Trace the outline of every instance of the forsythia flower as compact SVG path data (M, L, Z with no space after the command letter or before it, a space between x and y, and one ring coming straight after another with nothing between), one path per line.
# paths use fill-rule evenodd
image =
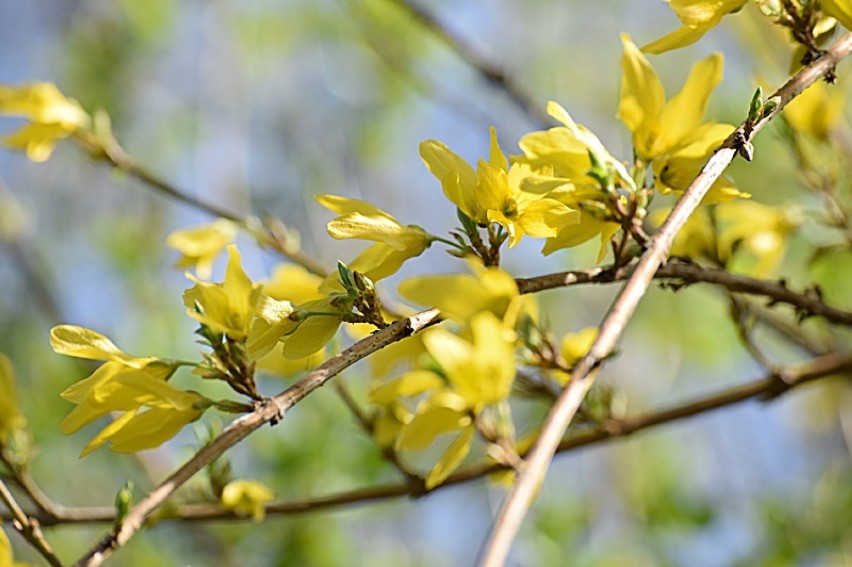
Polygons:
M722 54L715 54L694 65L681 91L667 102L662 85L655 71L626 34L622 34L624 53L622 59L623 75L618 116L633 134L633 146L639 159L652 162L657 188L663 192L685 190L698 173L709 155L735 128L730 125L702 121L710 94L722 77ZM729 200L741 195L731 183L720 177L711 188L705 202Z
M189 316L216 332L226 334L236 340L247 338L261 301L262 285L253 283L242 269L240 255L236 246L230 245L228 249L229 259L223 283L202 282L187 272L187 277L195 282L195 286L186 290L183 297Z
M750 261L746 267L748 272L759 277L767 277L777 268L781 261L786 247L786 236L798 227L801 222L796 213L785 207L775 207L747 201L742 201L719 206L716 210L716 216L719 226L718 246L720 259L725 263L736 253L738 258L744 257L744 252Z
M292 264L282 264L274 269L271 279L264 283L263 292L273 298L280 301L288 301L293 305L299 305L325 297L318 289L322 282L322 278L309 272L303 267ZM283 350L284 342L278 342L274 348L257 360L257 368L279 376L288 377L295 375L317 366L325 360L326 356L325 348L321 348L312 354L296 359L285 358Z
M181 268L194 267L198 276L206 280L211 276L213 263L218 255L237 238L238 228L235 223L226 219L218 219L212 223L172 232L166 240L167 245L178 250L182 255L177 264Z
M596 136L584 126L576 124L566 110L557 103L552 101L547 104L548 113L564 125L544 131L533 132L524 136L519 143L523 156L512 156L516 166L526 165L530 171L521 182L522 188L531 192L544 193L553 199L573 207L585 201L600 201L603 197L598 181L588 175L593 166L591 157L615 174L617 179L631 188L635 188L634 182L622 164L611 155ZM582 212L578 224L566 225L546 241L541 253L548 255L560 249L576 246L600 234L601 244L598 261L603 259L608 241L621 228L618 223L601 220L590 214Z
M669 4L683 24L681 28L643 47L641 51L657 54L693 44L712 28L718 24L724 16L739 9L745 4L745 0L671 0Z
M88 377L63 391L61 397L78 405L60 424L60 431L69 435L91 422L113 411L126 412L106 427L83 448L82 457L107 441L111 441L111 450L119 452L133 452L158 446L172 437L185 425L199 418L213 402L194 392L179 390L165 382L177 368L177 363L150 357L141 358L128 355L119 349L107 338L89 329L68 325L61 325L51 329L51 344L55 352L65 355L107 361Z
M852 30L852 3L848 0L820 0L820 6L823 12L828 15L835 18L845 27L850 30Z
M525 234L535 237L555 237L564 226L577 224L581 218L579 212L548 196L521 190L521 181L528 173L528 168L521 166L509 167L508 162L497 141L496 132L492 127L489 161L479 160L475 174L473 168L441 142L430 140L422 143L420 147L421 157L429 169L441 182L446 196L464 214L479 224L496 223L505 228L509 235L509 247L515 246Z
M314 198L323 206L341 215L327 224L328 233L335 239L363 239L377 242L359 255L349 266L354 271L360 272L374 282L389 276L396 272L406 260L419 256L431 244L433 237L419 226L413 225L403 226L395 218L374 206L363 201L332 195L319 195ZM326 291L339 290L336 274L331 274L321 288Z
M474 271L474 275L466 274L432 275L413 277L402 282L398 289L401 296L417 304L437 307L443 315L460 323L467 324L477 313L488 311L503 319L513 302L525 300L519 293L515 279L508 273L496 267L486 268L475 262L470 262L469 267Z
M265 504L273 500L274 496L273 492L264 485L256 481L246 480L234 480L224 486L220 499L223 507L231 510L239 516L251 516L254 521L262 521L265 515Z
M468 408L477 413L482 407L501 401L508 397L516 372L514 358L514 333L505 329L502 321L490 312L483 312L474 316L470 322L471 340L467 340L444 329L435 329L423 336L423 340L427 350L440 366L452 390L463 398Z
M840 123L843 117L844 107L849 94L848 82L834 85L830 90L824 81L818 81L813 84L788 104L783 110L781 116L790 126L797 133L809 135L819 140L825 141L829 135Z
M5 442L11 433L24 427L26 423L25 418L20 414L14 380L13 368L10 359L4 354L0 352L0 443Z
M17 562L13 560L12 548L9 540L4 531L0 528L0 567L30 567L30 564L21 562Z
M26 151L28 158L35 162L43 162L49 158L57 141L66 137L78 130L89 128L90 118L77 101L66 97L51 83L28 83L18 87L0 86L0 115L22 116L31 121L3 139L3 143L8 147Z

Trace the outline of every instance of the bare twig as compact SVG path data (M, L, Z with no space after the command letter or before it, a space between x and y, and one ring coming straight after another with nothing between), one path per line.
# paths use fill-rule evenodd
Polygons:
M817 293L802 293L792 290L782 281L768 281L731 273L721 269L705 267L673 260L658 269L653 276L656 279L677 280L683 284L708 283L722 286L729 292L765 296L775 303L784 303L792 306L801 313L821 316L830 322L852 327L852 313L826 305ZM637 268L636 264L616 269L611 267L555 273L529 278L517 279L520 293L531 293L561 287L583 284L600 284L626 280L632 277Z
M621 438L652 427L703 414L750 400L770 402L786 391L819 379L852 371L852 354L834 353L783 369L783 381L773 374L746 384L726 389L691 402L676 405L669 408L618 419L607 419L595 427L569 435L560 442L556 452L563 453ZM371 487L318 497L271 503L266 506L266 515L288 515L318 511L354 504L361 504L405 496L417 497L426 493L405 482L394 484ZM236 515L233 511L213 503L180 504L159 517L157 521L195 521L228 520L244 521L245 517ZM66 508L59 517L36 515L44 527L69 523L113 523L115 519L115 507ZM497 463L486 463L469 467L453 474L433 491L478 479L507 467ZM3 521L10 521L11 517L3 516Z
M578 363L568 384L554 404L517 480L501 509L485 549L481 566L486 567L497 567L505 564L512 544L563 435L591 385L599 368L614 349L622 332L658 269L665 260L675 236L698 205L710 187L739 152L745 153L755 135L796 96L809 86L832 71L837 63L852 51L852 34L847 34L822 56L792 78L772 96L778 99L778 106L754 122L744 122L716 151L684 193L654 238L601 324L599 334L588 355Z
M62 564L52 550L49 544L44 537L38 522L27 515L18 504L13 495L4 482L0 479L0 498L10 512L13 519L13 526L38 553L42 555L49 564L54 567L62 567Z
M551 118L541 111L542 105L536 104L526 92L498 65L489 60L465 40L451 31L429 12L411 0L389 0L394 4L398 6L451 49L466 63L478 72L480 76L503 91L508 97L533 123L543 126L551 124Z
M100 140L93 139L90 135L78 134L76 139L94 155L106 161L126 174L137 179L155 191L165 196L217 217L229 220L255 233L251 229L260 222L258 221L194 197L155 175L140 165L115 142L106 145ZM327 272L320 263L288 244L269 222L263 225L263 234L258 236L257 240L259 245L273 250L288 259L304 267L311 272L324 277Z

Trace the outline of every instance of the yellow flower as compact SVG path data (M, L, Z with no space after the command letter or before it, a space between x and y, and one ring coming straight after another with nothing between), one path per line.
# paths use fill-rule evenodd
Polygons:
M250 516L255 521L262 521L265 515L265 504L274 500L274 493L264 485L256 481L246 480L234 480L225 485L220 498L222 505L239 516Z
M264 285L264 293L275 299L288 301L293 305L300 305L326 297L317 289L324 280L300 266L292 264L280 264L273 272L272 276ZM262 355L257 361L256 369L284 377L290 377L311 369L321 364L327 357L326 349L321 347L315 352L300 358L292 359L285 357L283 350L284 344L279 342L268 352ZM298 323L294 323L285 326L287 331L294 329Z
M852 30L852 3L848 0L821 0L820 5L823 12L828 15L835 18L845 27L850 30Z
M22 429L26 424L26 420L20 413L16 391L12 364L8 357L4 354L0 352L0 443L7 441L10 434L17 430Z
M0 86L0 114L5 115L23 116L30 121L15 132L5 137L3 141L6 146L14 149L25 150L29 159L35 162L43 162L49 158L57 141L70 135L79 129L89 128L90 118L77 101L66 97L51 83L28 83L18 87Z
M704 258L714 260L717 256L717 246L715 228L709 213L705 208L699 208L689 217L683 227L676 236L670 251L671 256L682 256L694 259ZM657 227L661 226L672 210L667 208L653 211L649 217L650 222Z
M294 322L281 340L284 344L282 351L285 358L292 360L302 359L313 355L322 349L333 338L342 322L342 318L349 311L334 304L334 297L323 297L323 298L307 302L296 307L296 311L314 314L299 323Z
M334 195L318 195L313 197L319 204L340 215L328 223L327 228L329 235L336 239L361 239L384 243L397 250L420 250L418 254L424 250L430 241L430 235L421 227L414 225L403 226L395 218L367 202Z
M322 293L318 289L323 280L320 276L311 273L303 267L295 264L280 264L274 269L271 278L263 283L263 292L273 298L279 300L285 300L297 305L305 302L323 297Z
M248 335L255 315L260 304L262 285L253 283L242 269L239 251L235 245L229 245L228 250L229 259L223 283L202 282L190 274L186 276L197 285L185 291L183 298L189 315L216 333L223 333L236 340L245 339Z
M158 446L175 435L184 425L197 419L212 402L195 392L181 391L166 382L180 364L151 357L134 357L123 352L106 337L89 329L62 324L51 329L51 345L58 354L106 361L87 378L74 384L60 394L63 398L77 405L60 424L60 430L65 434L73 433L89 423L113 411L126 412L106 427L84 447L81 457L108 441L112 443L112 451L131 452Z
M499 268L485 268L474 261L468 264L476 274L429 275L411 278L402 282L399 287L399 292L402 297L420 305L437 307L444 316L464 324L468 323L476 314L488 310L502 319L509 310L511 303L520 298L517 284L512 276Z
M744 271L759 277L768 277L781 263L786 247L786 237L801 224L798 214L787 206L775 207L749 201L740 201L717 206L716 217L719 226L718 246L720 259L724 262L729 262L735 255L737 262L737 271Z
M373 281L377 281L395 273L406 260L419 256L431 244L433 237L419 226L413 225L403 226L395 218L374 206L363 201L332 195L319 195L314 198L323 206L341 215L327 224L328 233L335 239L362 239L376 242L357 257L349 266L354 271L360 272ZM321 288L326 291L340 290L337 280L337 275L333 273L326 280Z
M819 140L827 140L830 133L841 124L845 105L849 94L848 81L828 87L824 81L819 81L814 83L787 105L783 110L781 116L795 132L811 136Z
M745 0L671 0L669 4L683 24L681 28L643 47L641 51L657 54L693 44L712 28L718 24L724 16L739 9L745 4Z
M218 219L212 223L187 229L174 231L168 236L166 241L167 245L178 250L182 255L177 264L181 268L194 267L198 276L207 280L212 274L212 265L216 258L225 248L235 240L239 230L235 223L226 219Z
M478 412L485 406L493 404L507 398L516 374L514 354L514 333L505 329L503 322L490 312L483 312L474 316L470 322L471 340L467 340L444 329L434 329L422 338L427 350L440 366L454 392L461 396L472 411Z
M507 159L498 143L495 129L491 127L491 140L489 161L480 160L473 178L468 175L474 170L440 142L428 141L421 144L421 156L434 175L441 180L447 197L466 215L480 224L496 223L505 228L509 236L509 247L516 246L525 233L535 237L555 237L561 228L579 222L580 214L563 203L543 195L522 191L520 183L530 170L522 165L509 168Z
M565 334L560 341L560 353L563 358L570 367L574 365L587 355L598 335L598 327L587 327L577 332Z
M31 567L31 564L27 563L13 561L13 557L11 544L2 528L0 528L0 567Z
M622 60L623 74L618 117L633 134L633 144L637 157L646 162L652 162L657 188L664 193L672 191L679 192L685 190L713 151L734 129L732 125L702 122L710 94L722 77L723 57L717 53L695 64L679 93L666 102L662 85L654 69L633 43L628 34L622 34L624 53ZM741 195L725 178L720 178L712 187L705 202L725 201Z
M584 126L576 124L566 110L557 103L552 101L547 106L548 113L563 125L544 131L533 132L524 136L519 144L523 152L523 156L513 156L513 168L524 166L529 169L519 183L525 191L544 195L569 207L578 208L582 202L601 202L604 198L599 181L588 175L593 166L591 156L614 175L614 180L634 189L635 184L623 165L610 154L596 136ZM598 261L603 259L608 241L620 228L620 224L599 219L582 211L575 223L562 226L555 234L550 235L542 250L543 254L548 255L558 250L579 245L599 235L601 239L601 247Z

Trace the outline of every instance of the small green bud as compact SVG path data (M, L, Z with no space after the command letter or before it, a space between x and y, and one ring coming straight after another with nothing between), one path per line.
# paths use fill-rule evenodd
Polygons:
M342 285L346 290L354 288L354 282L352 272L348 266L344 263L342 261L338 261L338 271Z
M762 117L763 101L763 95L762 88L758 86L751 101L748 116L748 121L752 123L756 122Z
M133 480L128 480L122 488L117 492L115 497L116 517L116 524L120 525L133 505L134 501L133 493L134 485Z
M765 117L769 115L779 106L781 102L781 98L778 96L773 96L766 100L764 104L762 113L762 117Z

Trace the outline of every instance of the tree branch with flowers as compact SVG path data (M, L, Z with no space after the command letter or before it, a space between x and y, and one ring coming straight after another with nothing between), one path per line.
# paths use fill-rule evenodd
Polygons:
M51 565L64 565L39 528L105 521L112 527L70 565L99 566L155 520L193 521L236 518L259 522L272 516L403 496L420 496L487 475L508 487L480 559L483 566L503 565L555 454L752 399L771 399L814 379L849 375L852 362L844 342L852 311L826 297L818 284L794 285L777 275L791 236L811 223L832 234L831 244L815 247L814 256L848 250L852 228L847 173L829 170L815 156L849 164L852 150L831 132L845 102L841 61L852 52L852 3L845 1L753 1L769 25L785 30L796 46L790 80L767 97L759 86L751 100L742 101L743 122L736 126L705 118L711 94L722 82L723 56L717 53L694 63L679 93L669 98L646 53L658 54L691 45L726 18L738 18L746 2L671 1L683 27L640 48L623 32L618 118L631 134L632 156L621 160L559 103L550 101L544 109L555 125L521 136L517 154L506 153L493 126L488 134L488 154L472 165L442 141L427 139L418 147L421 159L456 212L455 229L439 234L405 220L430 224L407 210L401 220L368 201L331 194L315 194L313 200L336 216L325 225L332 239L368 241L367 248L331 269L299 248L298 237L280 218L237 214L219 204L199 199L153 174L120 146L106 111L89 112L50 82L0 86L0 113L23 117L27 122L3 141L35 162L47 161L59 141L75 142L94 160L135 179L153 191L216 217L208 223L171 232L164 243L178 252L189 283L182 296L184 312L193 322L200 353L190 361L128 354L104 334L75 324L58 324L49 331L55 353L100 363L59 395L74 406L58 427L67 436L96 423L103 427L82 447L81 458L100 448L131 454L162 447L186 428L215 418L232 420L219 431L213 425L181 465L138 500L130 483L115 493L115 506L62 507L43 494L29 472L37 451L16 397L12 363L0 356L0 485L5 521ZM634 353L619 350L619 339L654 281L670 292L705 282L723 290L746 348L766 372L761 380L663 409L625 414L614 388L595 381L613 358L629 359ZM273 489L233 471L227 452L267 423L269 436L288 426L289 413L308 396L332 380L352 419L402 481L292 501L276 500ZM756 135L772 120L781 120L806 188L823 199L821 214L810 220L789 207L764 204L722 173L737 156L751 162L760 147ZM599 323L556 337L553 328L559 314L543 313L536 296L545 290L626 282ZM521 278L504 267L522 240L541 239L543 257L593 241L598 249L594 266ZM409 276L396 287L400 302L382 282L430 249L442 249L458 260L458 273ZM749 333L758 321L790 344L807 345L807 359L787 364L764 355ZM249 277L236 241L240 235L283 259L263 282ZM486 63L421 9L403 2L402 7L453 47L484 76L493 76ZM352 395L341 373L365 359L366 399ZM171 504L177 490L202 476L207 492ZM258 378L270 375L296 380L277 394L266 392ZM536 418L517 408L528 397L544 402L547 413ZM766 317L744 296L761 298L788 322ZM0 531L0 565L15 565L6 536ZM821 336L814 342L803 322L819 318ZM521 105L512 80L494 81ZM210 281L215 265L226 256L223 281ZM20 505L7 484L31 501L32 509Z

